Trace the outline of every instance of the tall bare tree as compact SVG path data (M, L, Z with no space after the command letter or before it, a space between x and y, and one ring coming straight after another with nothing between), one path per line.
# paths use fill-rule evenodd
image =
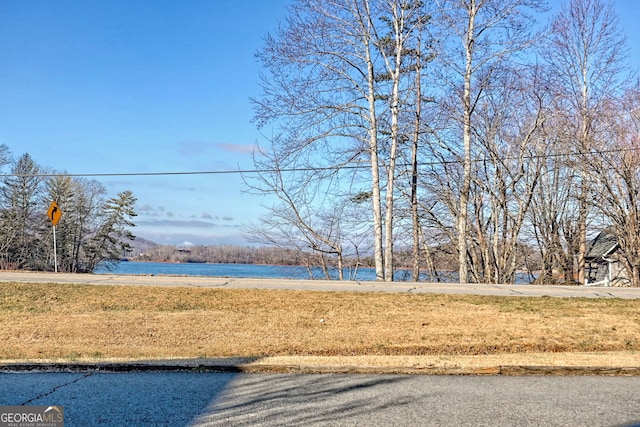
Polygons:
M291 6L287 20L275 35L266 37L264 48L257 55L265 69L262 82L263 92L261 96L253 100L256 108L255 120L259 127L272 126L277 132L272 138L273 150L260 162L272 161L272 170L280 170L278 165L286 164L288 169L313 170L369 162L371 174L371 191L366 192L371 200L376 270L378 279L384 280L383 247L382 241L383 231L377 113L380 101L377 95L376 68L374 63L377 57L372 29L371 6L368 1L338 2L323 0L301 0ZM265 190L281 188L275 181L266 185ZM309 174L306 179L323 179L322 175Z
M458 194L458 202L456 210L456 222L459 274L460 283L468 282L468 250L467 233L471 185L472 185L472 155L474 115L478 103L486 91L490 90L495 72L501 70L510 58L532 44L534 38L530 30L534 18L527 13L543 10L544 2L540 0L444 0L441 22L442 26L442 37L445 43L437 54L444 67L441 79L449 86L451 93L458 101L454 106L447 102L446 109L453 107L452 116L459 127L458 135L462 141L459 156L462 166L461 183ZM457 142L451 141L452 145L458 146Z
M518 251L521 241L521 234L541 175L543 159L538 154L543 143L540 134L546 115L544 100L544 92L538 89L539 81L536 69L495 73L494 79L501 83L488 92L478 104L476 113L475 136L482 159L474 163L474 176L471 193L473 210L470 216L472 242L469 249L471 256L470 268L474 281L497 283L509 283L515 281L520 262Z
M571 144L576 154L574 165L578 166L578 186L575 191L578 210L575 245L572 249L577 254L576 275L578 283L584 283L585 275L585 257L587 246L587 226L590 209L591 187L588 174L580 167L591 150L598 147L600 123L598 119L605 107L607 99L620 93L623 84L626 65L624 61L626 55L625 38L619 27L618 18L612 3L604 0L568 0L552 20L549 42L543 53L550 71L555 81L554 88L557 92L556 114L565 116L564 123L566 127L563 132Z
M610 226L609 230L616 236L620 249L615 255L621 262L628 275L630 286L640 286L640 136L640 86L627 91L625 95L619 99L611 99L607 104L606 112L607 128L602 131L605 136L599 149L590 153L586 171L592 180L595 191L592 200L593 207L602 215Z
M404 0L353 0L345 2L326 0L301 0L292 5L288 19L275 36L267 38L265 45L258 55L266 70L263 82L263 95L255 101L258 126L271 125L278 129L273 141L277 143L272 158L287 159L287 164L296 169L346 168L368 164L370 172L368 196L371 203L371 218L376 276L378 280L393 280L394 206L396 187L396 162L402 139L400 118L407 104L404 100L413 81L406 67L414 58L408 51L409 40L414 38L419 20L414 18L423 12L419 2ZM353 196L364 193L358 190Z
M387 23L388 28L386 32L376 31L376 45L380 51L384 66L384 74L390 85L387 97L389 101L389 145L386 171L385 224L385 273L385 280L393 280L394 268L394 223L395 211L397 162L401 152L405 149L405 142L409 140L409 134L413 133L414 149L419 140L421 121L421 105L423 101L421 93L421 72L427 58L421 56L423 39L427 38L423 34L428 18L423 2L412 0L393 0L381 2L380 12L382 21ZM411 109L410 105L415 105L415 112ZM403 125L402 121L409 122ZM418 177L414 174L412 179Z
M573 238L573 229L571 225L577 216L572 196L577 178L575 174L575 170L570 167L565 156L570 151L554 130L559 126L551 115L546 124L545 129L541 136L542 145L538 146L537 156L542 159L540 179L532 200L529 215L531 225L528 242L537 249L540 262L540 272L535 280L539 283L548 283L552 281L568 281L573 272L573 254L571 250Z
M422 115L423 114L422 103L429 100L424 96L422 87L423 71L426 62L433 60L433 54L431 50L431 43L425 43L428 51L423 48L424 28L431 20L431 15L424 13L417 16L415 46L413 50L415 57L414 67L415 81L414 94L415 114L413 130L411 138L410 171L410 203L412 230L412 253L413 257L412 270L412 281L419 281L420 277L421 243L423 236L420 217L420 205L418 196L419 182L419 149L425 132ZM426 245L425 255L430 275L434 270L433 263Z

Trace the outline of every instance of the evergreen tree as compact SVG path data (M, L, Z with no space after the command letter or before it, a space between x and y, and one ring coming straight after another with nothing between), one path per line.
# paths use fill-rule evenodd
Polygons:
M44 268L45 258L42 235L44 231L44 219L38 217L39 208L42 202L42 180L40 168L32 159L29 154L24 154L16 163L12 169L10 175L6 176L0 189L0 213L2 217L2 226L0 230L4 252L2 256L4 266L29 269L39 269Z
M0 269L53 270L54 255L52 226L45 213L51 202L56 202L63 214L56 226L56 256L60 272L92 272L101 261L118 261L130 245L126 242L135 239L129 228L135 225L130 219L136 216L134 205L136 200L131 191L122 192L116 197L105 201L106 188L96 181L77 178L64 173L48 173L32 159L29 154L24 154L13 166L0 183ZM10 154L6 145L0 145L0 167L9 163Z
M124 254L132 248L127 241L133 241L135 237L129 228L136 225L130 220L137 215L134 208L136 199L131 191L120 192L117 197L109 199L103 206L101 210L101 221L94 235L90 240L87 246L87 270L92 271L100 262L108 264L115 262L122 258Z

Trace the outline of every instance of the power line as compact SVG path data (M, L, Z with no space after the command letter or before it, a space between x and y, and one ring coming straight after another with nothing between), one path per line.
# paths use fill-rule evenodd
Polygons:
M39 177L43 178L64 177L132 177L159 176L215 175L250 174L272 173L311 172L334 171L344 169L369 169L371 165L364 162L360 164L332 165L328 166L286 168L278 169L248 169L226 170L196 171L178 171L134 172L112 173L63 173L59 172L49 173L25 174L6 173L0 174L0 177ZM523 156L518 156L498 158L503 161L514 160L521 158L525 160L532 160L544 158L561 157L569 157L574 156L585 157L589 155L601 155L626 152L640 151L640 147L630 147L626 148L603 150L597 150L586 152L557 153ZM455 160L437 160L425 162L419 162L417 166L425 166L444 165L460 163L460 159ZM484 158L472 159L472 163L478 163L495 160L485 157ZM397 165L400 166L410 166L410 163Z
M222 170L218 171L196 171L156 172L134 172L112 173L49 173L27 174L14 174L10 173L4 174L0 174L0 177L18 176L25 177L105 177L150 176L161 176L184 175L196 175L219 174L227 174L248 173L255 172L250 170Z
M10 173L0 174L0 177L10 177L14 176L25 177L41 177L45 178L52 177L128 177L151 176L169 176L192 175L212 175L235 174L253 174L275 172L289 172L312 171L334 170L343 169L353 169L371 167L367 165L347 165L345 166L311 167L299 168L267 169L249 169L202 171L148 172L101 173L48 173L26 174L20 174Z

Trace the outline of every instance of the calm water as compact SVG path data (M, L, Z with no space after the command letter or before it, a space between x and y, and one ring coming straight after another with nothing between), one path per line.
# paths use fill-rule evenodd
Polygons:
M234 264L192 263L130 262L120 262L120 263L110 270L103 268L96 269L95 274L151 275L207 276L218 277L268 278L280 278L307 279L311 278L308 269L302 266L274 266L268 265ZM355 280L375 280L375 270L371 268L359 268L355 276ZM312 274L314 279L323 279L324 275L320 268L312 268ZM353 279L353 272L344 270L345 279ZM332 276L337 279L337 273L334 269Z
M306 267L300 266L279 266L244 264L185 263L139 262L130 262L121 262L110 270L99 268L95 269L96 274L150 275L202 276L217 277L268 278L312 279L326 279L320 267L311 268L312 278ZM375 268L360 268L356 271L345 269L344 274L345 280L358 280L362 281L375 280ZM395 281L407 281L411 279L410 271L400 270L395 273ZM517 283L530 283L530 278L524 274L517 274ZM441 280L453 282L458 279L450 273L449 278L441 274ZM430 277L425 274L420 277L420 281L430 281ZM338 278L337 272L335 268L331 273L333 280Z

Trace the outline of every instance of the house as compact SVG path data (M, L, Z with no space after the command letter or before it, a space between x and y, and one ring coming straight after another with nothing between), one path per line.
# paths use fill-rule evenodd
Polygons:
M587 244L587 252L585 256L585 264L586 274L584 286L611 286L622 281L624 282L628 281L627 274L616 254L620 247L616 236L611 230L607 229L601 232Z

